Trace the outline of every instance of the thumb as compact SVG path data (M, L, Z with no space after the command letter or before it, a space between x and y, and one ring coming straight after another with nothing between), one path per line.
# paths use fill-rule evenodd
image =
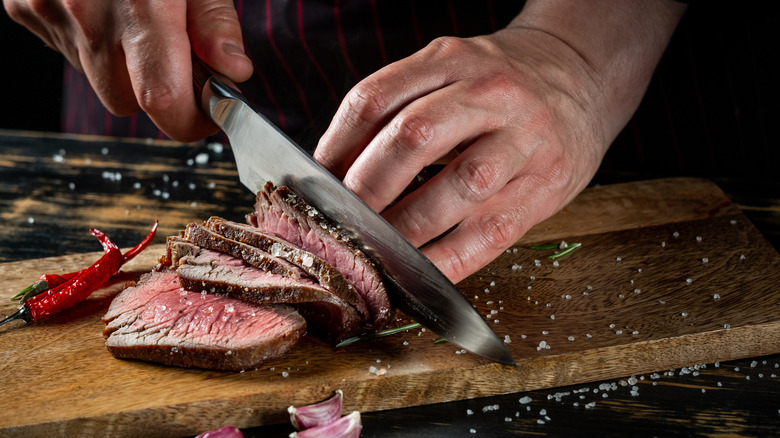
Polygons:
M187 4L187 24L190 43L195 54L213 69L237 83L245 81L251 76L253 69L252 63L245 54L240 25L237 12L232 0L189 0Z

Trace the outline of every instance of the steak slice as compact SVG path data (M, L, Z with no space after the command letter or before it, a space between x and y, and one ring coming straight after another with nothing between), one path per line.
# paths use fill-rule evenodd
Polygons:
M364 329L363 324L364 320L354 307L337 294L323 287L307 276L296 279L280 275L251 266L244 261L224 253L201 248L188 242L180 241L174 243L175 248L171 249L171 253L186 254L178 257L179 265L176 271L181 285L187 290L227 295L233 298L252 303L263 304L280 303L293 305L306 319L313 329L331 339L337 340Z
M295 280L309 276L301 268L286 260L272 255L256 247L226 237L195 223L190 223L184 231L182 238L200 247L225 253L237 258L242 259L251 265L263 270L282 276L289 277Z
M117 358L136 359L183 367L238 371L258 368L262 364L280 356L290 349L305 332L306 322L294 309L283 305L255 305L222 296L194 292L181 288L175 271L166 269L144 274L136 285L125 289L113 300L104 319L107 350Z
M276 257L282 258L295 265L316 279L319 284L337 294L353 305L360 314L367 320L371 317L363 299L338 270L325 260L282 239L262 232L258 229L246 224L241 224L217 217L211 217L204 223L205 227L224 237L258 248Z
M382 328L391 316L391 305L381 277L374 264L359 248L354 242L340 232L339 228L332 224L329 220L286 187L275 188L270 182L257 196L256 212L247 216L247 221L264 232L285 240L296 246L308 251L325 260L338 270L360 294L369 310L375 329Z

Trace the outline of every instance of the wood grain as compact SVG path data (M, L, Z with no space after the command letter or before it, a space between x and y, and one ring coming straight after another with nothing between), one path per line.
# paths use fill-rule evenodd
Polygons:
M129 280L152 268L163 247L153 246L126 267L115 282L66 315L32 326L13 325L0 328L0 378L4 387L0 435L77 436L167 436L192 434L228 423L243 427L283 422L287 405L315 402L338 388L345 390L345 409L367 412L590 382L690 365L780 352L780 294L777 290L779 255L715 185L699 179L672 179L600 187L587 190L565 210L529 232L523 240L484 269L458 285L502 337L509 336L509 348L519 365L515 368L500 366L466 353L449 344L432 344L437 335L420 330L337 349L309 335L285 356L259 370L235 373L180 369L112 358L104 348L101 317L111 297ZM99 252L0 264L0 300L9 296L43 272L65 272L91 263ZM530 244L560 240L583 243L582 248L555 263L545 257L549 252L527 249ZM387 370L381 377L368 371L371 367ZM3 304L0 311L9 314L15 307ZM538 349L542 340L551 347Z

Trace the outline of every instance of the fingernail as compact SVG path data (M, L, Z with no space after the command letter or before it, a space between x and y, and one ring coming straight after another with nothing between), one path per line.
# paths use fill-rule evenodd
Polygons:
M229 40L222 43L222 49L224 53L231 56L236 55L248 59L244 51L240 45L236 41Z

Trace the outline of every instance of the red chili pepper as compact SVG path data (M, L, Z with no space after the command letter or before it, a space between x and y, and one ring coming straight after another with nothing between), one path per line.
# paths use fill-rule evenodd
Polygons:
M139 253L145 249L152 241L155 235L158 225L158 221L155 222L149 234L137 245L124 253L122 264L127 262L133 258Z
M17 312L0 322L0 326L15 319L22 319L27 322L39 320L52 315L70 307L84 300L95 290L101 286L112 276L117 273L122 265L134 257L149 245L153 239L158 225L157 220L150 233L137 245L122 255L118 247L106 236L98 230L90 228L90 233L97 237L103 246L105 253L101 258L88 268L78 271L61 275L53 274L45 274L40 277L39 281L25 289L34 291L40 288L40 282L46 282L48 289L28 297Z
M59 312L82 301L118 271L123 261L122 254L118 247L99 230L91 229L90 233L99 239L106 252L101 258L79 275L64 283L45 292L31 298L23 305L29 309L30 321L36 321Z

